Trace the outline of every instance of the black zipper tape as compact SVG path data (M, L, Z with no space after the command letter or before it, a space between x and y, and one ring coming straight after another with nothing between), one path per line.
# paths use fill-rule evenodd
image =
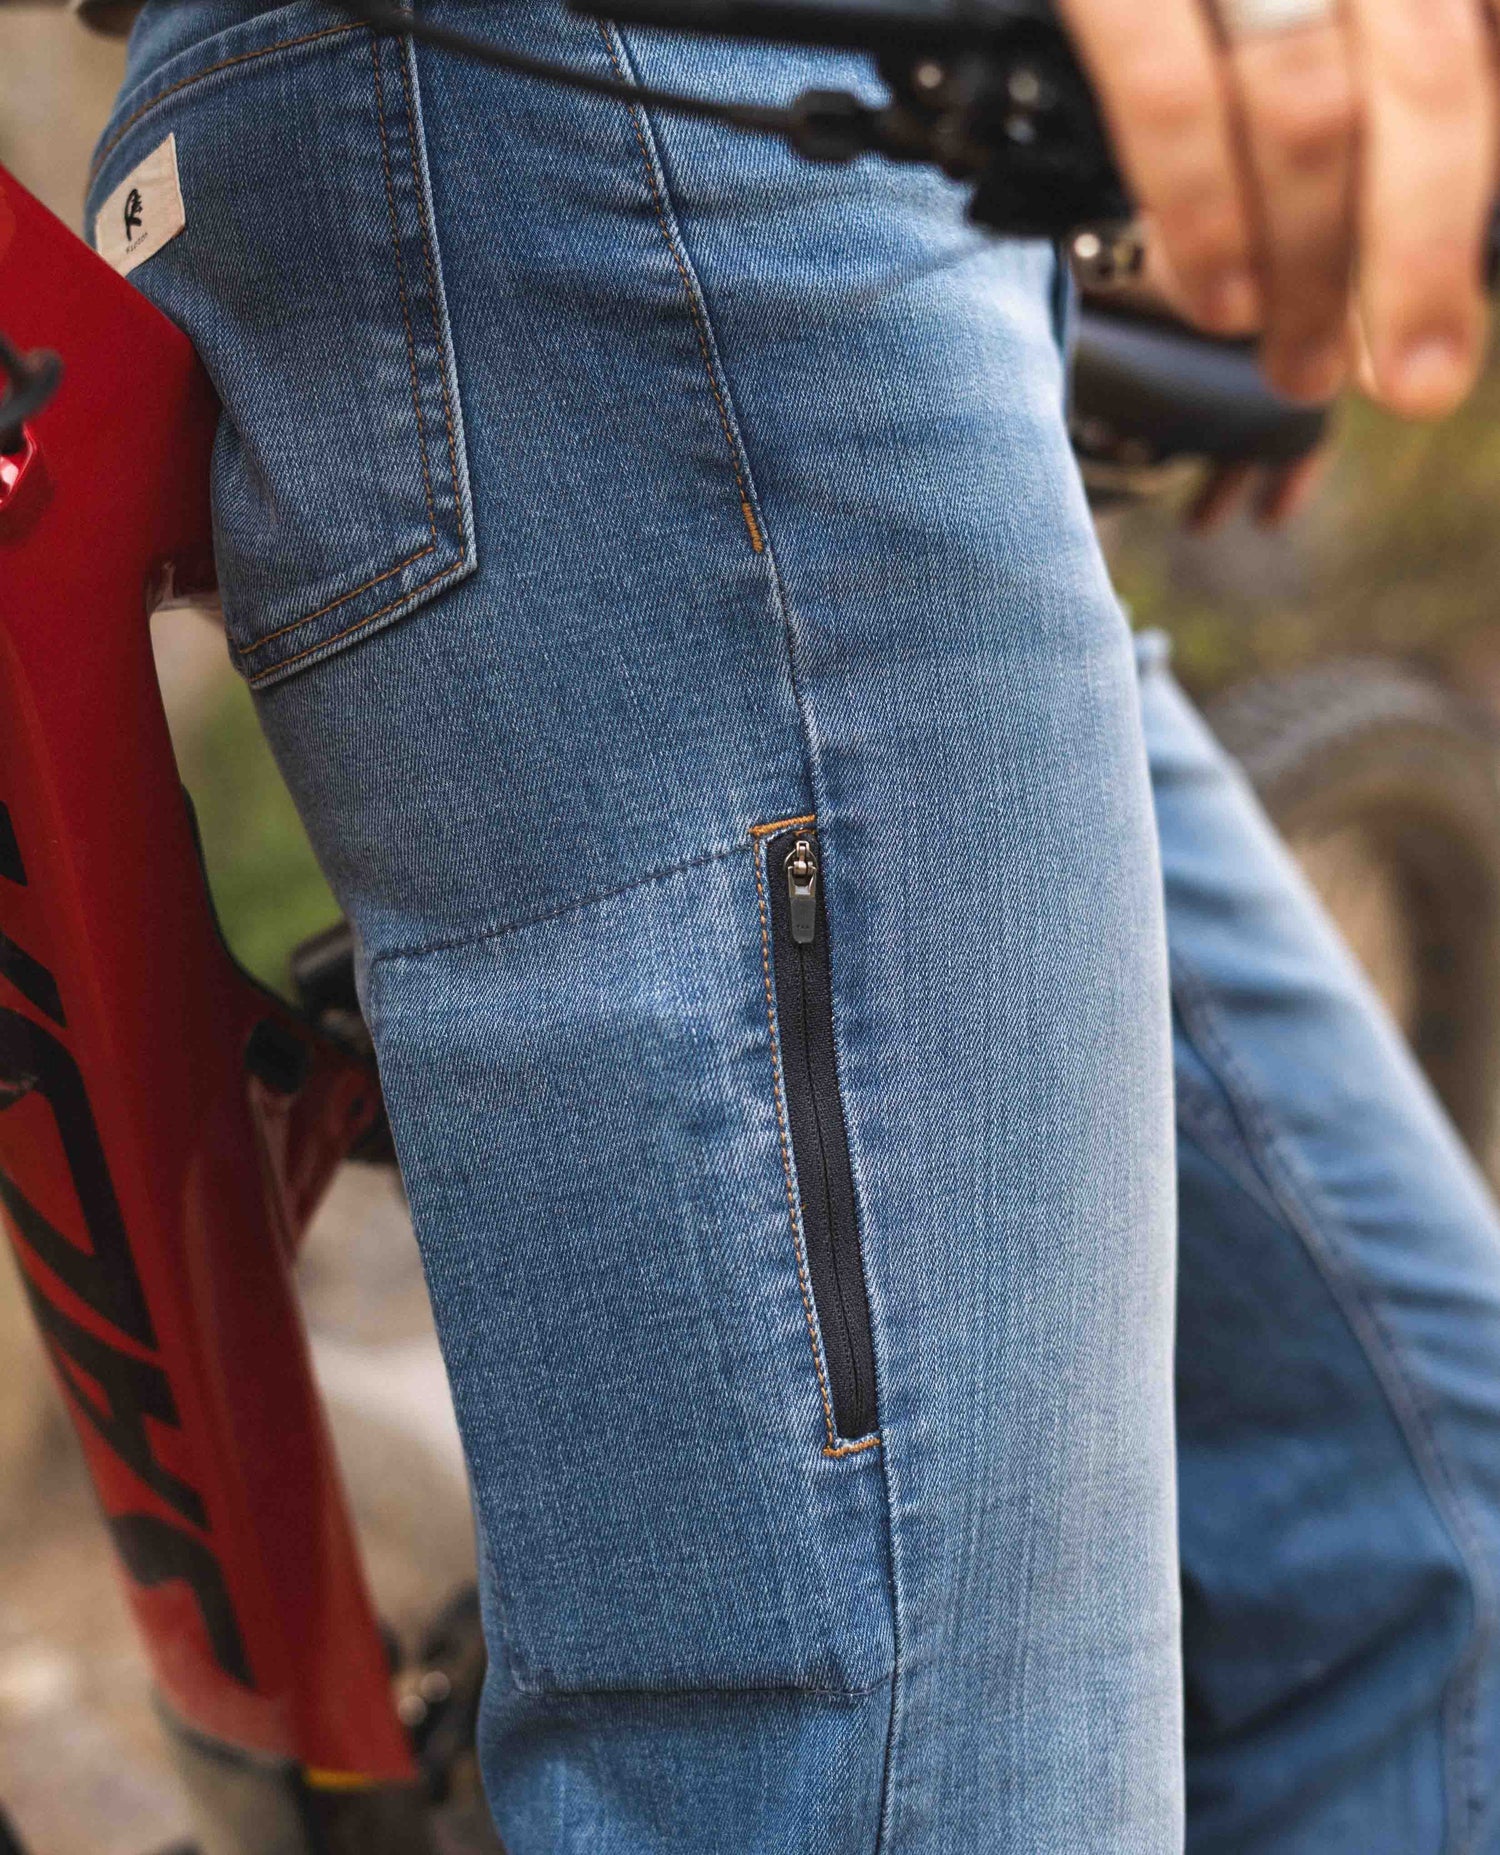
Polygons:
M840 1437L853 1442L873 1434L877 1421L873 1343L846 1128L836 1069L827 918L817 833L811 827L792 828L769 839L765 849L777 1015L788 1120L801 1208L807 1267L821 1335L835 1427Z

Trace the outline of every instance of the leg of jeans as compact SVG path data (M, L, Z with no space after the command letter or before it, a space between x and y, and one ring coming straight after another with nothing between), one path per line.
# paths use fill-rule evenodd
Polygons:
M1143 699L1165 870L1176 1045L1181 1246L1178 1386L1190 1851L1246 1855L1493 1855L1500 1847L1500 1673L1495 1625L1500 1532L1500 1228L1488 1197L1392 1026L1235 771L1169 677L1157 640L1143 641Z
M169 98L101 172L102 189L174 127L191 225L213 218L220 168L252 161L260 137L313 151L372 254L346 318L319 314L354 262L305 239L277 252L307 325L285 316L255 371L239 355L263 279L236 295L244 229L206 249L184 234L138 272L195 329L229 402L218 488L227 599L278 755L364 948L366 1000L471 1463L492 1666L481 1729L487 1785L511 1855L804 1855L1175 1855L1181 1840L1180 1678L1170 1364L1173 1208L1166 947L1136 677L1066 443L1051 250L982 241L943 182L891 167L816 168L769 144L418 53L409 69L349 42L298 5L202 47L213 76L196 86L175 48ZM810 1152L787 1138L788 1027L767 929L768 826L817 816L836 1056L878 1391L878 1432L846 1431L829 1395L827 1307L808 1291ZM297 565L283 533L321 564L328 537L298 515L351 474L346 450L412 426L441 273L462 422L408 475L421 551L388 571L428 581L464 456L478 568L394 624L372 575L307 593L282 627L255 620ZM861 77L854 63L613 33L542 0L433 4L424 10L599 72L760 97ZM258 423L268 370L320 382L379 313L383 361L303 423L297 472ZM414 141L430 176L433 237L423 238ZM159 6L144 28L180 43L186 14ZM380 508L379 486L344 501L352 530Z

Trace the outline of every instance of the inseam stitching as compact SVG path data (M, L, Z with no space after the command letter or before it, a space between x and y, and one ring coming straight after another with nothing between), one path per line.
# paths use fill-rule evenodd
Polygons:
M731 467L739 495L742 514L755 554L764 553L765 545L740 458L739 448L718 376L697 289L669 223L662 190L645 133L640 106L631 105L631 117L660 231L680 278L709 385L729 454ZM619 81L630 82L607 23L601 20L595 21Z

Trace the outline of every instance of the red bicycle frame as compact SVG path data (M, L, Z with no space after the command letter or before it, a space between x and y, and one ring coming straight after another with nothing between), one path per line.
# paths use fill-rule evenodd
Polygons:
M26 1288L83 1447L183 1767L219 1849L409 1850L428 1846L416 1768L400 1722L315 1387L289 1271L297 1243L335 1167L379 1116L374 1071L239 972L218 936L167 731L150 645L148 613L164 593L212 585L208 471L218 404L186 338L0 169L0 324L17 343L60 350L64 384L14 456L0 460L0 1199Z

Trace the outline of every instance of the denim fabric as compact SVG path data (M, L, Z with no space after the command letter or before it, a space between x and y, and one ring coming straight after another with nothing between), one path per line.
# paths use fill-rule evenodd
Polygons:
M1172 1021L1162 872L1129 632L1109 591L1061 419L1061 304L1054 254L1039 246L987 244L935 177L891 167L813 168L760 141L481 71L388 42L312 3L176 0L147 8L92 194L95 204L170 132L177 142L188 225L133 280L190 330L220 385L225 418L215 484L230 642L362 948L363 989L469 1454L492 1665L481 1732L488 1790L512 1855L545 1851L1170 1855L1184 1844L1181 1630L1171 1347L1175 1284ZM1309 1508L1317 1544L1337 1564L1388 1537L1437 1617L1413 1601L1371 1625L1396 1666L1424 1670L1426 1700L1397 1709L1313 1670L1294 1607L1269 1672L1255 1595L1294 1602L1219 1488L1183 1490L1208 1502L1229 1536L1205 1549L1187 1515L1192 1791L1207 1846L1245 1846L1280 1806L1300 1841L1263 1846L1377 1848L1394 1795L1446 1847L1453 1770L1462 1764L1439 1695L1475 1666L1477 1582L1425 1469L1372 1484L1373 1509ZM878 1383L878 1434L842 1436L830 1398L801 1205L812 1184L788 1134L786 1025L770 979L767 826L816 820L827 914L836 1081L847 1128ZM834 58L722 48L566 18L555 0L431 0L422 10L596 71L752 97L858 78ZM1200 1192L1186 1251L1305 1256L1252 1140ZM1326 1314L1318 1275L1287 1300L1292 1361L1325 1328L1360 1421L1404 1464L1411 1448L1362 1331ZM1275 1493L1285 1427L1244 1435L1234 1333L1184 1334L1231 1419L1198 1443ZM1213 847L1210 874L1280 894L1285 878L1250 810ZM1431 1113L1383 1203L1403 1218L1431 1153ZM1199 739L1147 678L1153 745ZM1232 945L1224 1035L1237 1036L1234 961L1260 971L1259 922ZM1367 1824L1343 1745L1357 1715L1377 1814ZM1186 912L1212 990L1214 905ZM1233 1087L1198 1048L1201 1092L1217 1101ZM1417 1091L1403 1068L1387 1111L1404 1125ZM1264 1330L1245 1334L1251 1363L1272 1368ZM1490 1240L1483 1203L1468 1205L1472 1245ZM1336 1410L1318 1439L1342 1463Z
M1144 706L1165 873L1173 989L1181 1224L1178 1391L1190 1850L1227 1855L1489 1855L1500 1847L1500 1230L1491 1201L1407 1052L1244 786L1166 673L1158 643L1144 646Z
M294 671L408 613L473 571L475 558L463 429L436 244L418 89L404 46L340 22L337 10L314 4L276 10L235 31L211 32L234 8L193 1L161 10L137 29L132 78L148 58L149 77L128 85L100 147L104 174L123 177L174 128L191 203L184 248L155 267L164 306L185 328L216 327L203 352L226 412L214 453L216 537L227 629L240 668L258 685ZM105 192L90 190L90 223ZM316 125L306 119L307 99L316 95ZM294 365L284 344L296 330Z

